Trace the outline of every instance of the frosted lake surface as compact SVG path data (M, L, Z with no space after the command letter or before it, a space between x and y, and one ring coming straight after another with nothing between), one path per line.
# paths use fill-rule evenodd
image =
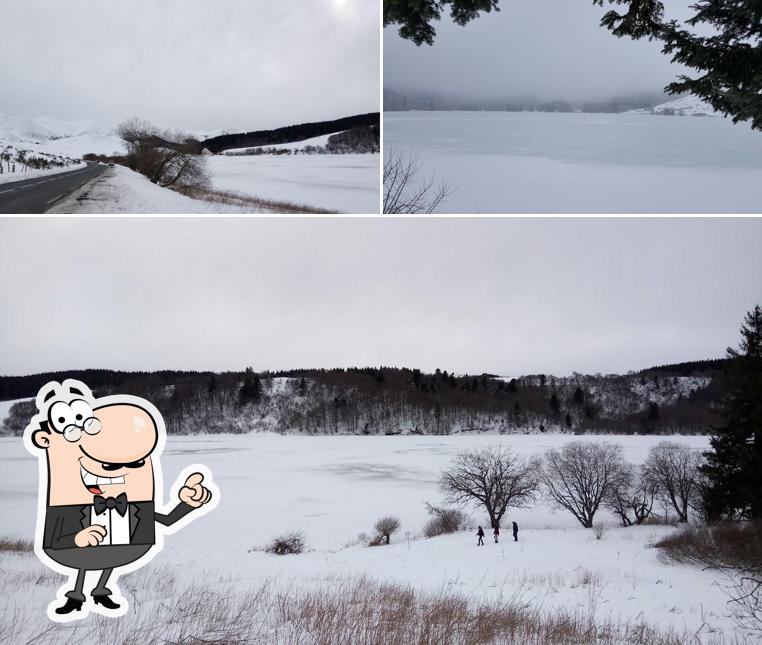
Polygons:
M387 112L384 116L384 151L411 152L420 157L426 177L433 174L449 183L453 192L439 211L458 213L494 212L499 213L547 212L598 213L762 213L762 132L752 131L748 124L733 124L729 119L627 114L528 113L488 112Z
M709 437L526 435L384 436L289 436L254 434L169 437L163 457L164 484L158 497L163 498L184 467L194 463L207 464L220 491L218 507L167 538L164 550L142 571L126 575L120 588L128 590L137 620L150 616L154 596L151 575L171 578L177 595L188 585L200 584L219 595L275 583L288 589L345 587L348 581L364 579L408 585L420 590L456 594L475 602L516 599L535 609L592 612L598 621L645 621L692 634L717 630L730 640L735 633L725 591L728 581L725 573L661 561L658 550L649 546L676 530L670 526L647 525L623 528L607 509L596 516L607 528L600 541L569 514L554 508L541 496L527 508L511 508L506 516L502 540L496 545L489 534L485 547L476 547L476 524L489 525L482 510L468 506L466 510L471 517L467 531L425 540L421 534L428 517L424 502L443 503L437 483L442 471L461 450L499 444L521 455L537 455L572 440L609 441L621 445L626 459L641 464L652 445L665 438L680 441L698 450L706 449ZM32 539L35 525L38 477L36 458L25 451L20 438L0 438L0 536ZM0 554L4 575L32 574L37 581L6 597L6 607L19 613L31 635L49 626L45 612L64 576L36 577L42 570L31 555ZM291 530L304 531L308 550L299 556L274 556L256 549L275 536ZM375 520L389 513L399 518L402 525L389 546L369 549L358 542L359 532L372 533ZM512 541L508 527L516 520L520 527L520 542ZM86 590L96 583L96 572L86 580Z

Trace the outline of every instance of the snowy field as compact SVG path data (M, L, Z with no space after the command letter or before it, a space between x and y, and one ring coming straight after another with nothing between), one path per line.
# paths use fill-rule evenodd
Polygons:
M387 112L384 116L384 151L412 152L420 157L425 176L433 174L449 183L453 191L439 211L451 213L762 213L762 199L758 187L762 182L762 136L744 124L733 125L728 119L628 114L587 114L480 112Z
M280 201L354 214L379 213L379 176L380 154L347 154L343 155L308 155L286 156L267 155L255 156L209 156L209 165L215 190L238 192L269 200Z
M168 440L163 461L166 490L187 464L202 463L209 467L221 492L218 508L169 538L164 552L145 568L162 567L184 583L203 581L210 589L230 585L243 591L271 580L287 587L307 588L365 576L373 580L402 582L421 590L460 593L474 600L514 599L548 611L558 608L592 614L596 620L639 621L700 635L698 642L734 635L734 623L728 615L724 590L728 582L721 574L687 566L662 563L649 545L675 529L662 526L619 528L610 513L601 514L610 528L599 542L570 516L540 503L534 508L510 511L505 520L520 523L520 542L514 543L506 531L500 544L477 547L473 531L430 539L419 537L427 518L423 502L441 503L436 484L440 472L460 450L499 442L522 454L537 454L571 439L561 435L471 436L313 437L252 434L240 436L173 437ZM0 438L0 513L3 535L29 539L33 536L37 493L37 464L18 439ZM309 552L296 556L275 556L249 549L293 528L305 531ZM355 544L359 533L371 531L376 519L391 513L403 522L389 547L369 548ZM651 445L664 437L608 437L623 446L627 460L641 463ZM59 585L56 577L36 587L26 610L37 607L42 625L45 608ZM3 568L32 567L31 561L17 556L3 556ZM697 449L707 447L707 437L679 437ZM472 511L473 523L489 524L480 512ZM123 586L147 571L124 576Z

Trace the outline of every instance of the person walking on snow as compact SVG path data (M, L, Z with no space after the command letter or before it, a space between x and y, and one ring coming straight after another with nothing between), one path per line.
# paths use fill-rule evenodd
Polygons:
M498 543L499 535L499 526L496 524L493 531L494 541L496 543Z
M483 539L483 538L485 534L481 526L478 526L477 536L478 538L478 543L477 545L479 546L484 544Z
M516 543L518 540L518 525L515 521L513 522L512 523L512 529L514 540Z

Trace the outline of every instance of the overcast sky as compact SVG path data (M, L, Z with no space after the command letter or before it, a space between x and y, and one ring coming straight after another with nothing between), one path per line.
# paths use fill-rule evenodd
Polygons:
M746 312L762 301L762 219L720 220L309 219L219 219L2 219L0 225L0 373L16 375L74 368L234 370L251 364L257 370L305 367L389 365L508 375L528 373L620 372L671 362L721 357L727 345L738 345L738 329Z
M484 14L464 27L453 24L447 13L435 26L438 34L433 46L423 45L419 47L398 37L396 26L384 29L384 86L390 89L436 91L480 97L534 97L542 99L597 100L624 94L659 91L682 71L661 53L659 43L618 38L599 26L601 17L610 7L593 6L592 0L500 0L501 12ZM695 0L665 0L668 16L680 19L692 14L687 8Z
M44 116L67 120L96 118L111 123L136 114L167 128L252 130L340 117L379 110L379 0L134 0L118 2L98 0L0 0L2 31L0 39L0 83L2 90L0 111L21 116Z

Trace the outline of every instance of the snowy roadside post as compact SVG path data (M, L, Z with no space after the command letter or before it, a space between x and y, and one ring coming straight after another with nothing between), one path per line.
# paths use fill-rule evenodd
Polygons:
M408 550L410 550L410 531L406 531L405 534L405 535L407 539Z

